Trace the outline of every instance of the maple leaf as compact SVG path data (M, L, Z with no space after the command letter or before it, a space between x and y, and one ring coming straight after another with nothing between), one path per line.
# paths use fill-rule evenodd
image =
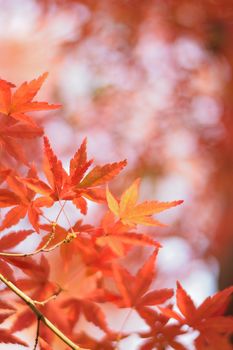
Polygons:
M0 80L0 111L3 115L10 116L18 121L26 123L30 125L35 126L35 121L24 113L28 112L46 110L51 110L55 109L60 108L60 105L50 105L46 102L36 102L32 101L35 96L38 92L47 77L48 73L45 73L38 78L28 82L24 82L12 95L11 89L15 87L14 85L5 81Z
M31 102L37 93L47 76L47 73L45 73L37 79L33 80L29 83L25 82L12 94L11 89L15 87L14 85L3 80L0 80L0 147L12 157L28 166L28 163L26 157L20 143L15 140L19 138L24 139L31 139L43 135L43 129L37 126L33 119L24 113L31 111L36 111L56 109L60 107L60 105L50 105L46 102Z
M13 192L7 189L0 189L0 208L3 208L19 204L20 202L18 196Z
M185 324L200 332L200 334L196 341L200 349L202 349L202 342L211 344L212 342L211 337L215 335L215 338L220 342L229 342L229 336L233 331L233 318L224 316L225 309L229 303L229 299L233 292L233 286L223 290L208 298L198 307L195 306L193 301L191 298L183 288L179 282L177 282L177 290L176 295L177 305L182 315L171 309L159 307L160 311L167 317L176 319L181 324ZM206 348L209 349L216 349L214 347ZM218 343L216 339L216 344Z
M86 151L87 141L85 138L80 147L70 162L70 175L66 185L69 189L75 193L74 203L80 209L82 213L86 213L85 203L79 203L80 196L86 197L86 198L97 202L101 202L105 200L105 192L97 187L98 187L113 179L127 164L126 160L109 164L106 164L102 166L95 166L86 176L85 174L91 165L94 160L87 160L87 153Z
M0 251L1 253L15 247L16 246L21 242L23 241L30 235L35 231L32 230L19 230L21 231L12 232L8 233L1 238L0 239Z
M64 308L61 308L60 303L53 300L44 305L41 309L43 313L52 323L56 325L57 328L63 332L68 336L71 336L71 327L70 327L68 315L65 314ZM35 314L30 309L26 308L17 315L15 320L11 328L12 331L17 332L32 326L37 320ZM50 331L44 324L40 324L40 339L43 347L42 348L47 350L52 349L52 344L56 335ZM89 350L87 349L80 349L81 350Z
M35 126L28 125L24 123L14 123L11 125L8 121L7 125L2 121L0 121L0 143L5 151L10 155L16 159L21 161L25 164L27 164L27 160L22 147L20 142L15 139L23 139L32 140L36 137L39 137L43 135L43 129L39 127Z
M117 335L111 334L107 334L103 337L101 339L97 339L93 337L92 337L84 332L80 333L76 334L75 333L74 338L77 344L86 348L86 349L99 350L116 350L116 345L115 345L118 340ZM121 339L125 337L126 336L122 335Z
M27 347L28 347L28 344L13 334L10 333L12 332L6 329L0 329L0 343L12 344L16 344L21 345Z
M11 331L7 329L0 328L0 343L14 344L18 344L24 346L28 346L28 344L20 339L14 335L13 335ZM0 324L4 322L7 318L13 314L14 314L15 309L10 305L2 300L0 302L0 308L3 309L4 309L4 313L0 313ZM11 311L5 312L6 309Z
M149 291L148 293L148 289L153 279L155 273L154 268L155 261L158 251L156 249L153 253L144 264L141 269L138 270L136 276L132 276L129 272L118 264L113 263L113 273L114 277L117 287L121 294L121 298L115 303L121 307L133 307L137 309L146 306L152 306L164 303L167 300L173 296L173 289L164 289Z
M18 286L24 290L33 291L33 295L35 299L39 300L40 299L46 298L52 294L57 292L57 285L49 281L49 277L50 269L49 264L46 258L42 254L40 261L37 261L31 257L23 257L11 256L5 255L3 251L7 250L16 246L21 242L33 232L32 230L24 230L16 232L12 232L8 234L0 239L0 272L10 280L14 282ZM28 278L22 278L15 281L14 272L11 266L12 265L20 269Z
M103 191L97 187L102 185L117 175L122 169L126 165L126 161L98 166L94 167L86 176L84 176L87 170L92 163L92 161L87 161L86 150L86 139L82 144L74 157L70 162L70 174L68 175L64 169L60 160L58 160L51 147L48 138L44 136L44 172L49 185L35 177L24 179L21 180L33 191L53 200L51 201L66 200L72 200L75 205L80 209L83 214L86 214L87 206L84 197L97 202L104 200Z
M16 283L21 289L26 290L33 291L33 298L37 300L41 300L45 299L52 294L57 290L57 286L49 280L50 271L50 267L49 263L47 259L44 255L41 255L39 262L31 257L21 258L23 257L9 257L5 260L10 264L13 265L21 269L28 278L24 278L18 279Z
M4 251L8 251L7 250L15 247L33 232L32 230L20 230L22 231L13 232L9 233L0 239L0 254L1 252L0 261L0 272L10 280L13 281L15 280L13 269L9 266L6 255L5 257L4 255Z
M3 220L0 227L0 230L3 230L17 224L19 221L27 215L30 222L34 229L39 233L39 226L38 222L40 214L42 214L41 207L46 206L48 207L52 205L53 202L47 198L43 200L39 198L35 199L35 193L25 186L16 175L12 171L12 174L7 177L7 182L12 191L4 189L0 190L0 207L8 207L16 205L8 211ZM27 176L30 177L32 176L37 177L36 170L32 166L28 172Z
M165 225L154 219L153 220L152 215L158 213L175 206L179 205L184 202L182 200L170 202L147 201L140 204L136 204L138 197L138 192L140 181L138 178L122 195L119 202L111 193L107 187L106 194L107 202L110 210L113 212L116 217L120 219L123 224L131 226L134 226L138 224L150 226L163 226Z
M116 222L114 220L114 216L112 212L107 212L103 218L101 224L100 228L96 230L96 234L93 235L97 245L102 246L108 246L116 255L120 256L124 256L127 251L134 246L152 246L158 248L162 246L148 235L134 232L127 232L130 228L129 226L123 225L120 221Z
M141 307L138 311L139 314L150 327L150 331L146 332L139 332L140 337L146 340L140 348L140 350L154 350L152 349L163 350L169 346L176 350L187 350L176 338L181 335L187 333L181 329L182 325L176 325L168 324L169 318L161 314L159 314L154 310L147 307Z
M76 298L71 298L62 303L62 307L68 311L69 316L69 320L68 320L71 327L72 328L73 328L79 319L82 313L85 317L87 321L92 323L98 327L106 333L110 333L111 335L111 332L108 327L106 322L105 315L102 310L100 306L96 303L87 299L84 299L80 300Z

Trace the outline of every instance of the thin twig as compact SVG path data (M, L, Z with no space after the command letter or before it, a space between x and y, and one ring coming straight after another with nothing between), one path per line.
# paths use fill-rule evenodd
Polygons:
M62 205L59 199L59 205L60 203L61 207L59 211L55 220L55 222L58 222L58 220L60 216L60 215L62 212L66 204L66 202L65 200L63 204Z
M133 308L131 308L127 314L124 320L118 333L116 343L117 341L116 346L116 350L118 350L119 343L122 338L122 333L125 326L133 310Z
M50 322L36 306L33 300L6 278L1 274L0 275L0 280L10 289L20 298L27 304L34 313L39 320L39 317L42 323L46 326L55 334L66 344L73 350L90 350L88 349L80 348L79 346L74 343L66 336L51 322Z
M51 223L53 222L42 213L40 215L46 220L50 223Z
M44 306L50 301L56 299L59 294L60 294L63 289L59 286L58 285L58 290L56 292L46 299L42 301L38 301L33 299L34 304L42 306Z
M33 350L36 350L39 338L40 327L40 323L41 319L39 316L37 319L37 323L36 336L34 345Z
M64 206L62 203L60 199L59 198L59 203L61 207L61 211L62 210L65 217L69 226L70 226L70 230L73 234L74 232L74 231L72 227L71 223L68 216L67 215L65 210L64 207L66 203L65 201Z
M0 252L0 256L17 257L26 257L35 255L42 252L47 252L48 250L46 249L50 243L53 239L55 235L55 228L57 224L54 222L52 222L52 230L50 235L48 239L42 247L32 252L28 253L16 253ZM62 241L58 243L63 243L63 241ZM49 252L51 249L50 247L50 249Z
M0 252L0 256L17 257L27 257L35 255L39 253L46 252L50 252L54 250L60 246L65 243L69 243L72 239L76 238L76 233L74 232L72 233L68 233L66 237L64 239L53 246L49 248L45 248L45 246L47 247L51 240L49 242L47 241L45 245L41 248L35 251L28 253L10 253Z

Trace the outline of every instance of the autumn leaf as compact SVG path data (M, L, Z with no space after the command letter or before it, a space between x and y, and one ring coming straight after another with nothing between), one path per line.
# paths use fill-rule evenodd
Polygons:
M141 307L138 311L140 316L147 324L150 327L150 331L140 332L139 334L141 338L145 340L139 350L154 350L152 349L162 350L169 345L172 349L179 350L188 350L181 343L177 338L179 336L185 334L185 331L183 330L181 325L168 324L169 318L159 313L155 310L147 307Z
M106 196L109 209L113 212L116 217L125 225L134 226L138 224L149 226L163 226L165 225L156 220L152 218L153 214L159 213L172 207L179 205L184 202L182 200L170 202L147 201L140 204L136 204L138 199L138 193L140 181L138 178L122 195L120 201L117 200L107 188L106 192Z
M50 265L48 259L43 255L39 258L41 259L37 260L35 258L29 257L5 257L5 261L9 264L14 266L20 269L24 273L25 277L19 278L17 279L16 284L21 290L26 291L30 291L32 294L32 298L36 300L43 300L49 297L54 294L57 294L59 289L56 284L50 281Z
M28 344L14 335L12 334L11 330L0 328L0 343L13 344L18 344L24 346L28 346ZM1 312L0 315L0 324L4 322L7 318L14 314L15 310L13 307L6 302L2 300L0 302L0 309L3 309L4 311L5 312ZM5 311L6 310L10 310L9 311Z
M20 231L15 232L7 233L9 234L3 236L0 240L0 273L1 273L6 277L10 279L8 280L14 281L15 277L14 272L11 266L9 266L9 262L4 254L7 250L14 248L25 239L35 231L29 230L22 230ZM0 306L1 308L1 303Z
M0 189L0 208L3 208L19 204L20 202L18 196L13 192L7 189Z
M17 122L10 117L5 116L0 114L0 147L2 151L3 155L8 155L25 164L28 165L28 162L22 146L19 140L26 139L33 139L43 135L43 129L35 125L29 125L22 123Z
M81 348L80 350L85 350L89 349L98 350L116 350L116 346L115 345L118 340L117 335L111 334L107 334L103 337L100 339L96 339L96 337L92 337L92 336L84 332L80 332L82 333L75 334L75 338L74 338L76 342L80 346L85 347L85 349ZM124 336L123 333L121 338L125 339L124 338L128 335Z
M182 315L171 309L159 307L160 311L167 317L176 319L181 324L186 324L194 329L199 331L200 334L196 342L201 350L204 343L212 344L212 337L215 337L216 341L215 343L229 343L229 336L233 331L233 318L224 316L225 310L229 302L230 297L233 292L233 286L217 293L211 297L209 297L198 307L195 306L191 298L183 288L179 282L177 282L177 288L176 295L177 305Z
M19 230L21 231L11 232L1 238L0 239L0 251L1 253L5 251L13 248L23 241L30 235L35 231L32 230Z
M4 329L0 329L0 343L12 344L16 344L21 345L27 347L28 347L28 344L13 334L12 334L10 330Z
M10 90L16 86L3 80L0 80L0 146L7 154L28 166L28 162L24 152L23 148L17 139L32 139L43 135L43 129L37 126L34 120L29 116L24 113L35 111L58 109L61 105L50 105L46 102L36 102L32 101L42 85L47 76L47 73L45 73L37 79L35 79L28 83L26 82L21 85L14 93Z
M124 225L119 221L115 222L113 213L108 211L104 216L101 222L101 227L92 233L95 240L96 244L102 247L107 245L116 255L120 256L124 256L128 251L128 250L134 246L151 246L157 248L162 247L159 243L150 237L148 235L136 232L128 232L131 228L131 227Z
M77 200L81 196L93 201L98 202L103 202L105 199L105 191L98 187L101 186L113 179L127 164L126 160L109 164L106 164L102 166L95 166L86 176L85 174L91 165L93 161L91 160L87 160L87 153L86 149L87 145L87 141L85 138L80 147L73 158L70 162L70 175L66 186L75 193L75 197L74 202L80 208L82 213L86 212L84 203L78 203Z
M45 73L37 79L35 79L28 83L24 82L12 95L11 89L15 87L14 85L5 81L1 81L0 86L0 111L3 115L10 116L18 121L23 122L30 125L35 126L35 121L24 113L28 112L46 110L51 110L55 109L60 108L60 105L50 105L46 102L36 102L32 101L38 92L47 77L48 73Z
M12 174L7 177L7 182L11 190L4 189L0 190L0 207L9 207L14 206L6 214L0 226L0 230L3 230L17 224L19 221L27 215L30 222L34 229L39 233L39 217L42 213L40 208L45 206L50 207L53 202L47 198L43 200L39 198L35 198L35 193L25 186L24 184L13 171ZM32 176L37 179L36 168L30 167L27 175L29 179Z
M121 307L133 307L140 310L141 307L148 306L152 306L162 304L167 300L173 296L173 289L164 289L149 291L148 290L152 282L155 272L154 266L158 251L155 250L134 277L125 269L115 262L113 265L113 274L118 290L120 291L121 297L118 302L116 300L117 305Z
M82 313L85 317L87 321L92 323L98 327L106 333L111 333L111 332L108 327L106 322L105 315L101 308L98 304L93 302L87 299L85 300L74 299L73 297L73 299L69 299L64 302L63 302L62 306L64 309L68 309L68 312L72 318L69 319L72 329L79 319Z
M118 163L107 164L103 166L96 166L85 176L86 171L92 163L92 161L87 161L86 150L86 139L82 144L70 162L70 174L68 175L64 169L60 160L58 160L51 147L48 138L44 136L44 159L43 168L48 184L35 177L24 179L21 180L26 186L36 193L40 194L54 202L61 200L72 200L75 205L80 209L83 214L86 214L87 208L85 197L96 202L103 201L106 196L103 195L104 191L98 187L109 181L119 173L126 164L126 160Z

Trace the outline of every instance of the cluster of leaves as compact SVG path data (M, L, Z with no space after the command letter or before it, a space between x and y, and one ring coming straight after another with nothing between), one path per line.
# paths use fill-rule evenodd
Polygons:
M93 162L87 158L85 139L70 162L68 173L52 149L48 139L44 136L43 174L39 173L36 166L30 163L17 139L41 137L44 132L27 113L35 111L57 109L60 105L50 105L45 102L36 102L32 101L46 78L46 74L31 82L22 84L12 95L14 85L3 80L0 81L0 139L2 160L0 171L0 206L2 213L0 228L2 235L0 239L0 276L2 281L11 281L2 288L0 322L12 315L12 324L10 329L0 329L0 342L28 345L13 334L27 328L38 320L32 309L21 303L16 307L7 304L4 298L10 296L7 287L12 285L28 295L33 303L51 321L74 342L85 349L116 349L120 340L130 335L122 329L118 332L109 326L102 306L106 303L111 303L118 307L136 312L150 329L144 332L136 332L142 341L141 350L173 348L179 350L186 350L178 336L198 331L195 341L195 347L199 350L231 349L230 336L233 331L233 319L224 315L233 287L224 290L207 299L197 308L181 285L177 282L176 305L180 312L174 311L171 299L174 293L173 289L150 289L155 276L155 261L161 245L147 234L138 232L138 225L151 226L164 226L153 215L181 204L182 201L165 202L149 201L138 204L139 179L126 189L120 198L115 197L105 185L111 180L116 177L126 164L126 160L90 168ZM90 283L84 294L72 293L63 293L63 287L51 280L53 261L49 252L59 250L61 262L68 275L72 261L84 268L85 276ZM134 246L147 246L153 251L136 274L132 274L124 265L124 259ZM107 208L98 226L83 223L79 216L85 216L88 211L88 200L97 203ZM45 324L41 326L36 337L35 349L38 341L41 350L53 349L55 336ZM78 332L77 324L82 314L87 321L100 329L104 335L98 339L86 332ZM26 253L15 252L15 248L36 232L40 238L39 246L33 251ZM65 209L67 201L77 209L77 219L73 226ZM13 226L17 225L21 219L26 219L30 229L13 230ZM62 214L68 222L68 228L63 227L59 222ZM59 208L55 218L47 217L47 210L53 213ZM75 282L78 286L82 281L77 277ZM25 166L28 170L25 176ZM17 297L13 302L18 302Z

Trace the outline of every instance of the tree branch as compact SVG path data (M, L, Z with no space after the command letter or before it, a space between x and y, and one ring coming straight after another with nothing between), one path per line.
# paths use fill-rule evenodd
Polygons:
M22 291L11 282L5 278L1 273L0 276L0 280L10 289L20 298L26 303L35 314L37 318L55 334L66 344L72 349L75 350L90 350L88 349L80 348L79 346L74 343L66 336L51 322L47 319L35 305L34 301Z

